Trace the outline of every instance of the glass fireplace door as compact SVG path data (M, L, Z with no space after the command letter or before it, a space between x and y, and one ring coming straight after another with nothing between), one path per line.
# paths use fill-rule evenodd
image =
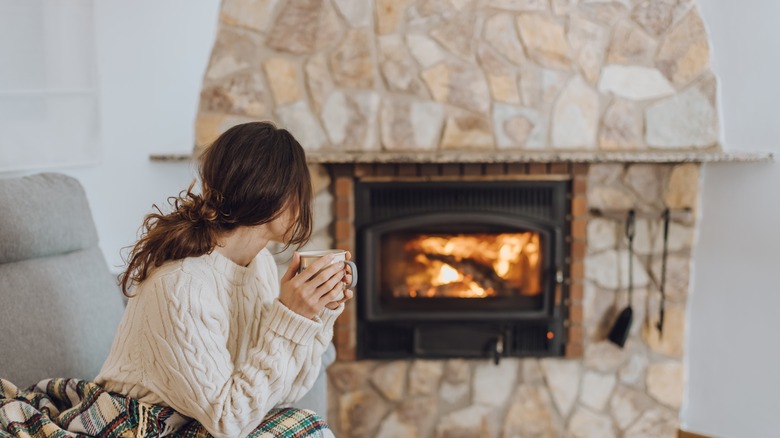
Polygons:
M371 310L376 318L390 313L397 317L425 314L429 317L468 318L484 312L511 313L525 317L542 316L547 308L552 294L555 264L553 257L554 232L536 224L493 214L472 213L452 215L445 214L427 215L393 221L372 227L367 232L366 252L361 252L366 269L360 272L372 284L367 285L373 292Z

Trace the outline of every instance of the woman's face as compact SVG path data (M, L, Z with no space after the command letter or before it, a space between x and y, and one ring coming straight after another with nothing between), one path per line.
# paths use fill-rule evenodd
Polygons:
M294 222L296 218L292 207L288 204L277 218L267 224L268 225L267 229L270 233L270 239L274 241L286 244L290 240L293 229Z

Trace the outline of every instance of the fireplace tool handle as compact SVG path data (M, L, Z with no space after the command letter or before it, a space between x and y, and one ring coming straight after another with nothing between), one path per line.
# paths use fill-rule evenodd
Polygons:
M498 365L504 350L504 342L503 335L499 334L495 341L494 346L493 353L493 357L495 365Z
M670 210L668 208L663 211L663 247L661 269L661 277L659 289L660 289L661 298L659 308L659 319L656 325L659 333L659 339L662 338L664 321L666 294L665 289L667 268L668 250L670 214Z

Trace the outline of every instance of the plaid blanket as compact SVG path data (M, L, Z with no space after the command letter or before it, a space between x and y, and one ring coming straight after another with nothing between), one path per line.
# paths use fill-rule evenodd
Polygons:
M150 437L167 436L173 438L198 438L211 436L199 423L176 412L172 408L147 404L103 389L95 383L81 380L56 378L44 380L22 391L7 380L0 379L0 438L12 437L23 438L96 437ZM255 438L286 437L333 437L332 433L322 419L310 411L289 408L272 410L248 437Z

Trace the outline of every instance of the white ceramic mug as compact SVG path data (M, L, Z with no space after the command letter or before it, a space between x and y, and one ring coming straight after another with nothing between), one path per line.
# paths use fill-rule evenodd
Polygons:
M331 264L342 262L348 264L351 268L352 280L350 284L346 285L347 288L352 288L356 286L358 279L358 273L355 263L346 259L346 255L347 251L338 249L329 249L325 250L303 251L299 252L300 258L300 264L298 270L298 274L304 270L318 259L324 256L331 255L335 255Z

